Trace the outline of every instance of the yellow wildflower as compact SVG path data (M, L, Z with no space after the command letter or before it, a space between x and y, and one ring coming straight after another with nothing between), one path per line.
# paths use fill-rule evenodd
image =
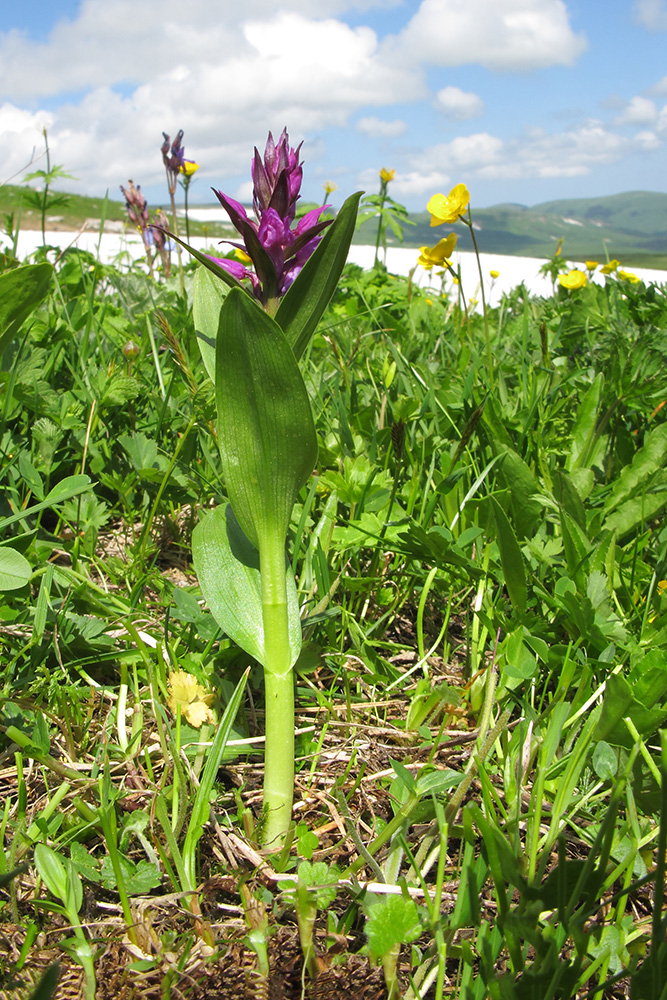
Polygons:
M658 581L657 586L658 595L662 597L663 595L667 593L667 580L662 580Z
M191 176L199 169L199 165L194 161L188 160L184 160L180 168L180 172L187 177Z
M639 283L641 279L634 273L620 269L617 271L617 275L621 280L626 280L632 283Z
M592 272L600 265L598 261L587 260L585 263L586 269Z
M322 185L325 191L325 198L328 198L331 193L337 190L337 185L331 181L327 181Z
M499 271L493 269L491 270L490 271L490 275L493 280L497 279L499 276Z
M446 260L450 257L456 245L457 237L455 233L451 233L447 238L440 240L436 246L432 248L425 246L420 247L420 255L417 263L426 269L431 270L433 266L442 266Z
M613 259L606 264L602 266L600 270L602 274L608 275L616 271L620 264L619 260Z
M235 255L240 262L246 265L252 263L252 258L241 249L239 248L235 248Z
M559 275L559 281L560 285L568 289L577 289L582 288L586 285L587 281L586 275L581 270L573 269L567 273Z
M432 299L427 297L424 301L428 306L432 306L433 305L433 301Z
M213 699L213 694L207 693L205 688L197 681L195 677L182 670L170 673L168 680L169 695L167 705L171 712L176 716L179 705L183 716L189 724L199 729L204 722L214 723L213 713L209 707Z
M427 210L432 216L430 224L433 227L444 223L453 224L462 216L468 206L470 199L470 195L465 184L459 182L449 193L446 197L440 193L432 196L427 205Z
M395 175L395 170L393 169L382 168L380 172L380 178L383 183L387 184L394 179Z

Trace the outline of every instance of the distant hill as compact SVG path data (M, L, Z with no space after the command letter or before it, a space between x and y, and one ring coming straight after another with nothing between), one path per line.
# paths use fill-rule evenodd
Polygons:
M667 268L667 194L637 191L598 198L565 199L547 202L531 207L510 203L501 204L484 209L473 209L473 218L480 252L543 258L553 255L559 240L563 240L562 253L567 260L618 258L626 266ZM101 198L70 195L66 204L55 207L47 216L47 229L79 230L87 220L97 221L105 211L108 229L117 230L126 218L124 201L108 199L105 207ZM15 185L0 186L0 228L7 229L13 212L15 224L20 209L22 229L39 229L41 213L24 200L25 188ZM430 228L430 215L425 212L409 215L415 226L405 226L403 247L431 246L452 230L446 226ZM205 223L192 220L190 234L221 238L229 228L217 222ZM375 244L376 222L365 223L355 235L355 244ZM460 224L454 228L459 237L458 249L473 250L468 230ZM389 233L388 244L397 245L398 241Z
M605 259L605 253L627 265L662 267L667 268L667 194L639 191L598 198L567 199L547 202L530 207L514 204L502 204L484 209L473 209L473 218L478 245L481 252L533 257L549 257L555 252L559 239L563 240L562 253L568 260ZM409 216L417 225L404 228L404 247L432 246L451 230L448 226L430 228L430 216L425 212ZM354 239L356 243L374 243L376 224L371 221L363 226ZM459 237L458 249L472 250L472 242L466 229L460 224L454 228Z

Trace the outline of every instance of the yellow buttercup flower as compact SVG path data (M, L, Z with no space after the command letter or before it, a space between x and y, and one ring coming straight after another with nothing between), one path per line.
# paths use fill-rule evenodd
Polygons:
M657 586L658 595L661 597L667 593L667 580L662 580L658 581Z
M640 283L641 279L634 273L620 269L617 271L617 275L621 280L626 280L632 283Z
M395 170L393 169L382 168L380 172L380 178L383 183L387 184L394 179L395 175Z
M180 172L188 177L192 176L199 168L199 165L194 161L188 160L184 160L182 165L180 169Z
M560 285L570 290L582 288L587 284L587 276L580 270L574 269L566 273L559 275L559 281Z
M451 233L447 238L440 240L438 244L432 248L425 246L420 247L420 255L417 263L429 271L434 266L442 266L445 261L450 257L456 245L457 237L455 233Z
M240 262L246 265L252 263L252 258L241 249L237 247L234 251L235 255Z
M613 259L606 264L602 266L600 270L602 274L608 275L614 272L618 269L620 263L617 259Z
M453 224L463 215L470 201L470 195L465 184L461 183L453 188L446 197L440 193L432 196L427 205L427 210L432 216L430 224L433 227L444 223Z
M337 185L333 182L327 181L322 185L325 191L325 196L327 199L329 195L337 189Z
M214 723L213 713L209 707L213 699L213 694L207 693L205 688L194 677L181 669L170 674L168 680L169 696L166 705L175 716L179 707L182 715L190 725L199 729L204 722Z
M495 280L499 277L499 271L493 269L489 271L491 278Z
M599 263L598 261L587 261L589 260L585 261L585 265L588 270L592 272L593 271L598 267Z

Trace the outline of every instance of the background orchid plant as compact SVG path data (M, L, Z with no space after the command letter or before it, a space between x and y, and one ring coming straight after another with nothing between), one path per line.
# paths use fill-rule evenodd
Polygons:
M292 149L286 129L275 143L270 133L263 158L256 148L252 166L254 221L239 202L216 191L243 242L232 243L252 264L210 257L188 248L203 266L194 276L194 318L204 365L215 386L218 439L224 479L230 502L203 516L193 534L193 560L203 593L214 616L227 635L264 666L266 721L263 842L279 847L290 824L294 782L294 705L293 668L301 648L301 625L294 578L286 557L286 539L295 500L316 464L317 444L311 407L298 361L335 289L345 263L354 228L360 193L347 199L334 222L319 220L325 205L307 213L295 224L302 172L298 148Z

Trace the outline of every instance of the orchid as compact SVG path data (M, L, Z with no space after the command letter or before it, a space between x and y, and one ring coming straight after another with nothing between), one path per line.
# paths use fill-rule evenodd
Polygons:
M307 212L293 228L302 179L302 167L299 161L300 145L295 149L290 146L286 128L276 144L270 132L263 157L255 147L252 168L253 190L253 207L257 221L250 220L243 205L219 191L214 192L243 240L242 244L230 242L232 246L243 251L253 263L254 273L247 267L241 274L237 262L215 257L215 262L239 280L250 278L253 293L269 313L274 313L279 303L317 246L325 228L331 224L331 220L320 221L321 214L328 206L324 205Z
M302 178L300 147L292 148L285 129L276 144L270 132L263 156L255 149L252 165L254 220L240 203L220 192L215 193L244 242L232 243L238 259L217 259L187 247L202 265L194 279L193 314L204 366L215 388L218 443L228 502L203 515L193 534L193 561L206 603L225 633L263 666L265 686L265 749L263 843L281 849L291 820L294 785L294 667L301 648L301 624L296 584L285 549L294 506L317 461L317 441L309 396L298 362L336 288L354 231L360 193L347 198L334 221L319 221L325 206L311 210L296 222L296 209Z
M173 143L171 143L170 136L163 132L164 141L162 145L161 150L164 165L167 173L168 187L171 195L175 194L179 173L183 172L184 162L184 150L182 146L184 131L180 129Z
M120 184L120 189L125 199L129 222L139 229L145 249L150 274L153 275L153 260L152 251L153 235L149 227L149 215L147 202L141 191L141 186L135 186L131 178L128 183L129 187L127 189Z
M470 195L465 184L459 183L445 196L440 193L433 195L427 205L427 210L432 216L430 224L432 227L446 223L453 224L463 215L467 208L470 200Z

